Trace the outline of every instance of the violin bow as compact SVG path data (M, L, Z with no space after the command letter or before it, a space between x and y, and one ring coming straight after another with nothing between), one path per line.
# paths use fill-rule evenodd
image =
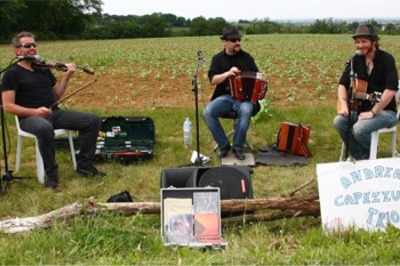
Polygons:
M50 110L51 109L58 105L67 99L71 97L80 91L84 89L90 85L97 81L97 79L94 79L90 81L79 88L70 94L66 96L65 97L60 99L50 106Z

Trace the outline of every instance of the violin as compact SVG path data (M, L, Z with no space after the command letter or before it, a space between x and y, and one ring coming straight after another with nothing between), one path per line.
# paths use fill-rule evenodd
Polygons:
M56 63L40 61L34 61L30 64L32 64L32 66L42 68L53 68L57 70L57 71L61 71L65 72L69 69L68 68L64 63ZM88 68L80 66L76 66L76 68L82 70L86 73L92 75L94 75L94 71Z
M372 103L380 102L382 93L379 92L367 93L368 82L364 80L359 79L355 79L352 93L351 94L351 98L349 102L349 109L352 111L359 111L359 109L361 105L363 100L368 100ZM339 101L337 103L337 111L339 112L341 109L341 105Z

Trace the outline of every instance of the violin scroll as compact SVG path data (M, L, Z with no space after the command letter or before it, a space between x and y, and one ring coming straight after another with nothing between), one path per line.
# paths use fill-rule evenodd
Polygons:
M95 74L94 71L85 67L76 66L78 67L76 68L84 71L84 72L88 74L93 75Z

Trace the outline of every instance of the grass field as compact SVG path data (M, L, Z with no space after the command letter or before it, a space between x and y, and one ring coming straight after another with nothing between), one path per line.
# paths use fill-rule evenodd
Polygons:
M5 195L0 197L0 220L36 216L91 197L98 202L104 202L112 195L127 189L137 202L159 202L160 174L163 169L189 164L192 150L183 147L182 124L186 116L195 122L194 99L191 84L197 62L197 51L203 50L207 61L201 64L199 75L199 102L201 111L207 103L212 90L205 75L212 55L223 48L217 36L204 37L124 40L49 42L39 42L39 51L42 58L59 62L75 61L78 65L92 67L96 73L96 84L65 101L66 108L95 112L103 116L119 115L128 116L149 116L155 121L156 133L155 155L152 160L128 165L116 163L99 163L98 167L108 173L106 178L83 179L74 172L67 151L58 152L57 157L60 167L60 188L55 192L37 183L33 141L24 140L22 170L14 176L31 177L12 182ZM130 264L153 265L249 265L284 264L399 264L399 229L389 228L386 233L348 232L328 236L322 231L320 217L304 217L223 227L223 236L229 247L222 251L207 251L185 248L164 248L160 235L160 215L141 214L127 217L108 214L98 214L94 216L79 216L67 220L59 219L49 229L39 229L19 235L0 234L0 262L5 265L16 264ZM300 122L309 125L312 131L309 146L313 155L306 166L281 167L257 165L251 177L255 198L280 197L310 180L316 181L300 191L299 196L317 192L316 164L337 161L341 142L332 125L335 109L337 81L344 63L355 52L351 37L344 35L257 35L243 37L242 47L254 56L262 72L266 73L269 85L266 97L271 100L268 117L261 122L251 124L248 136L256 148L268 146L275 143L280 121ZM220 166L219 160L213 152L214 142L202 119L200 119L200 152L212 158L208 166ZM14 116L6 115L8 133L9 165L13 170L15 161L15 135ZM391 52L400 64L400 36L382 36L381 48ZM0 50L0 68L5 69L12 57L11 45L1 45ZM71 82L70 92L94 78L79 71ZM380 142L379 157L389 156L389 138L382 136ZM223 121L228 131L231 126L230 121ZM1 165L2 175L4 171L4 159Z

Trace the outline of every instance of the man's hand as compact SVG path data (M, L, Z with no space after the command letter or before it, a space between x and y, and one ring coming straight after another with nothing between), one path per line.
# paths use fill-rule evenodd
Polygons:
M340 114L346 117L350 116L349 115L349 109L346 103L345 105L341 104L340 106L339 112L338 110L338 114Z
M72 75L75 71L76 73L76 64L74 63L66 63L65 65L67 68L67 72L71 73Z
M368 120L374 118L375 115L370 111L366 112L359 113L361 114L359 115L358 120Z
M44 107L38 107L40 108L36 108L34 111L35 116L39 116L44 117L49 115L52 114L52 110L48 108Z
M240 71L237 67L233 67L227 72L229 73L228 76L229 76L238 75L236 74L240 73Z

